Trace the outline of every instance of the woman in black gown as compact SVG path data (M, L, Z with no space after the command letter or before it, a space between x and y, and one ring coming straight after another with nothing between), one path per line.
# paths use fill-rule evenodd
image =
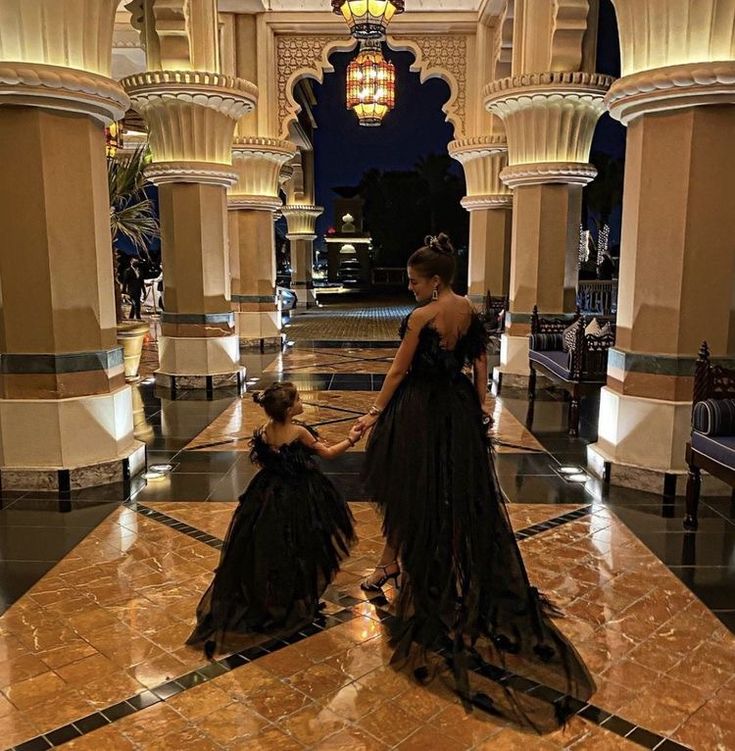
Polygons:
M197 625L186 643L203 644L208 655L233 644L240 636L256 633L281 634L293 633L312 621L318 614L320 597L335 576L355 539L352 515L345 501L329 479L317 467L314 456L330 459L342 454L360 439L360 430L354 427L346 439L330 447L320 439L315 431L294 420L303 410L297 389L289 382L275 384L254 397L263 406L270 420L254 433L250 460L261 468L240 498L228 530L217 570L197 609Z
M552 705L524 692L532 685L517 678L500 685L485 679L478 694L478 674L467 667L480 659L555 689L561 695L587 701L595 686L579 655L549 619L550 604L531 586L514 536L489 452L485 410L487 385L486 332L467 299L454 294L450 286L456 262L447 236L432 238L408 260L409 287L420 304L401 324L401 344L373 408L357 422L362 430L372 429L366 450L364 478L369 492L383 513L386 549L373 575L363 583L363 589L375 591L401 573L402 584L396 603L392 639L395 663L412 665L418 679L426 680L432 653L445 655L453 673L453 684L465 701L481 701L541 732L557 726L570 711L568 697ZM463 371L468 365L474 370L474 384Z

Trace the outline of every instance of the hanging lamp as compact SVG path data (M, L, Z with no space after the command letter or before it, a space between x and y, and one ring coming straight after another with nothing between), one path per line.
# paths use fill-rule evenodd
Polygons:
M361 126L374 127L381 125L383 118L395 105L395 70L393 64L385 59L382 53L381 44L379 40L368 40L361 42L360 52L350 63L347 69L346 98L347 108L354 111Z
M404 12L404 0L332 0L332 8L334 13L342 15L347 23L352 36L357 39L380 39L384 37L387 27L393 16Z

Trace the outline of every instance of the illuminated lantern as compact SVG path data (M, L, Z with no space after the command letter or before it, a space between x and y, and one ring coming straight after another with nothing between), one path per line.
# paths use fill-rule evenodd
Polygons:
M372 127L379 126L385 114L395 106L395 70L393 64L383 57L380 42L375 40L361 42L360 52L347 68L346 103L348 109L352 109L357 116L361 126Z
M332 8L334 13L342 15L347 23L352 36L358 39L380 39L384 37L389 23L393 16L404 12L404 0L332 0Z

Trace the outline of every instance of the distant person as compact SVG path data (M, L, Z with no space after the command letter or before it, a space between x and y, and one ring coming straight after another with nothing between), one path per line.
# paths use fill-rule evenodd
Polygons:
M123 289L129 297L131 301L130 319L142 320L141 315L141 305L145 290L145 282L137 260L133 260L128 268L125 270L123 280Z

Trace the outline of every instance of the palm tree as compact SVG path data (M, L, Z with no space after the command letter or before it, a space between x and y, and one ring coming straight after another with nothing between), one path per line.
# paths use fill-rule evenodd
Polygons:
M594 152L590 160L597 169L599 175L585 189L584 194L588 210L591 212L599 230L609 222L610 217L615 208L621 203L623 194L624 168L624 162L601 152Z
M147 158L145 147L140 147L130 154L119 158L107 158L107 172L110 203L110 225L113 253L117 257L119 238L126 238L140 254L147 254L148 242L160 236L160 229L153 201L145 193L145 179L143 173ZM115 287L116 308L118 321L122 319L122 302L120 286L116 282Z

